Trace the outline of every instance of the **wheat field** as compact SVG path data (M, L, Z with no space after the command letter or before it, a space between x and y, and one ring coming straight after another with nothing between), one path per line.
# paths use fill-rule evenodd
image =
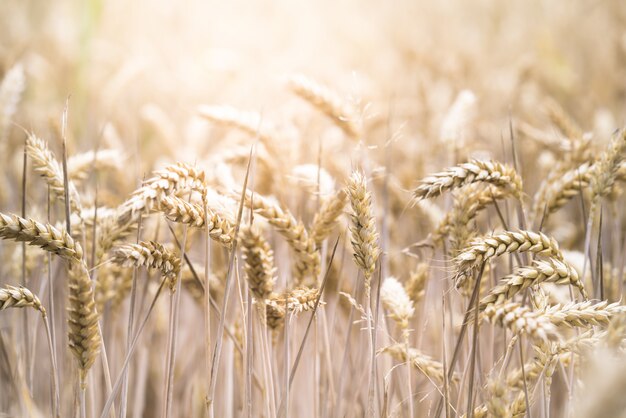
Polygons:
M426 1L180 0L5 0L0 3L0 221L0 417L304 417L550 417L599 418L626 417L626 306L623 302L626 252L626 3L619 1L460 0Z

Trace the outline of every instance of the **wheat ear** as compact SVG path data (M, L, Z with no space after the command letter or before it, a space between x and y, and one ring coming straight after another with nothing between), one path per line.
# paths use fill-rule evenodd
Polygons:
M521 230L517 231L504 231L477 238L455 258L459 274L457 283L457 287L461 287L465 282L473 270L494 257L499 256L505 253L522 252L531 252L546 257L550 257L562 260L563 258L556 240L540 232L526 231Z
M37 296L33 294L30 290L22 286L18 287L7 285L0 289L0 310L11 308L31 307L40 312L43 317L46 318L46 311Z
M14 240L20 242L25 242L31 245L40 247L45 250L56 254L69 261L76 262L80 262L83 257L83 250L79 243L75 241L65 230L59 230L51 225L38 222L31 219L25 219L13 214L11 215L0 213L0 238Z
M244 262L244 268L250 290L257 300L262 301L270 297L274 287L276 270L274 266L273 252L268 243L259 232L250 226L243 226L240 233L241 239L241 245Z
M352 209L350 230L353 250L353 258L358 267L361 269L365 277L365 282L366 294L369 295L370 289L371 278L374 272L380 252L380 248L378 242L378 235L376 231L376 221L372 209L371 193L367 189L365 176L356 170L348 180L347 191Z
M313 240L308 233L302 222L297 221L293 215L287 210L283 210L279 205L260 195L255 194L253 198L251 193L247 192L245 198L245 204L267 220L287 241L296 254L295 270L296 282L298 285L307 277L317 278L320 272L320 255Z
M414 367L428 378L433 380L438 384L442 384L444 371L441 363L422 353L418 349L412 348L407 349L405 345L398 343L378 350L377 353L387 353L397 360L402 361L410 361L413 367Z
M199 116L212 122L218 124L228 127L234 127L252 136L259 136L262 141L267 144L274 144L275 129L263 119L261 114L257 112L241 110L231 106L219 105L203 105L197 108Z
M470 184L479 182L492 184L509 190L516 198L521 198L523 192L521 178L512 167L493 161L483 161L475 159L424 178L421 183L413 192L414 198L418 200L440 196L445 191L462 187Z
M517 294L531 286L546 282L552 282L558 284L569 284L578 288L583 298L587 299L587 294L577 272L573 267L561 260L553 258L549 258L546 260L535 260L532 266L518 268L515 273L505 277L498 286L492 289L488 295L481 300L479 309L484 310L488 305L503 303L510 300Z
M318 247L331 233L343 211L347 203L347 195L344 189L340 189L336 194L330 197L323 202L321 207L314 217L313 222L310 229L312 238Z
M405 284L405 288L407 293L413 302L415 304L419 303L423 297L425 293L425 288L429 277L430 265L427 263L423 262L418 264L414 271L410 275L409 279Z
M64 200L65 196L63 171L59 162L43 140L39 138L32 133L27 136L26 145L27 153L32 160L34 169L46 182L49 185L52 195L56 198ZM81 213L80 197L72 181L68 182L69 191L70 207L73 213Z
M102 149L104 150L90 151L71 156L67 161L69 179L75 182L84 181L92 170L98 171L109 170L120 170L122 167L123 156L118 150L114 149Z
M396 322L401 329L405 330L409 326L409 321L413 316L415 312L413 302L409 297L403 285L394 277L388 277L383 282L381 288L381 298L383 305L388 312L390 317Z
M169 196L162 199L160 203L160 208L168 219L175 222L185 224L197 228L205 229L205 212L202 205L188 202L175 196ZM233 224L207 207L208 223L206 227L209 232L209 236L215 241L227 248L231 248L235 228Z
M599 325L607 326L611 318L616 315L625 312L626 307L617 302L609 304L607 300L593 304L589 301L578 303L573 302L563 305L555 305L546 308L543 313L552 323L558 326L563 325L574 327L589 327Z
M523 332L534 338L545 339L556 336L556 328L550 320L541 311L533 311L529 308L516 303L506 303L498 305L489 305L482 314L483 318L509 329L514 333L518 333Z
M145 182L143 186L134 192L131 198L124 202L119 209L118 218L118 224L123 225L129 222L136 222L140 214L149 212L156 209L161 200L170 195L181 190L203 190L205 186L204 183L204 172L190 165L180 162L168 166L163 169L155 171L152 177Z
M161 244L153 241L143 241L138 244L128 244L118 247L114 253L113 261L125 267L138 267L142 266L157 269L161 272L162 275L168 279L171 291L174 291L181 263L180 258Z
M356 139L360 138L362 134L362 130L354 110L349 104L342 100L338 94L327 87L303 75L295 75L290 78L288 82L289 88L297 95L301 97L327 116L351 138Z
M100 350L101 338L98 327L98 315L95 306L94 294L90 277L84 262L70 262L69 278L68 335L70 349L78 361L81 387L86 387L86 375L93 364Z
M620 165L624 157L626 150L626 129L623 130L616 134L609 145L609 149L604 152L599 161L595 164L591 179L592 190L595 196L603 197L610 194L618 173Z
M136 190L131 197L117 208L115 216L104 220L99 232L98 244L96 257L97 261L102 260L103 256L111 249L115 242L127 237L135 226L142 215L147 214L158 208L161 201L167 196L183 190L204 190L204 172L184 163L179 162L154 172L152 177L144 182L143 186Z

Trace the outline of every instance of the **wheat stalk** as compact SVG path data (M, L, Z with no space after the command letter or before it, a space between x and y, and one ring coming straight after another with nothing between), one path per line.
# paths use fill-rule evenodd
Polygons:
M523 192L522 187L522 181L520 177L512 167L493 161L483 161L475 159L424 178L413 192L414 198L418 200L440 196L445 191L454 189L466 186L470 184L479 182L492 184L509 190L516 198L521 198Z

